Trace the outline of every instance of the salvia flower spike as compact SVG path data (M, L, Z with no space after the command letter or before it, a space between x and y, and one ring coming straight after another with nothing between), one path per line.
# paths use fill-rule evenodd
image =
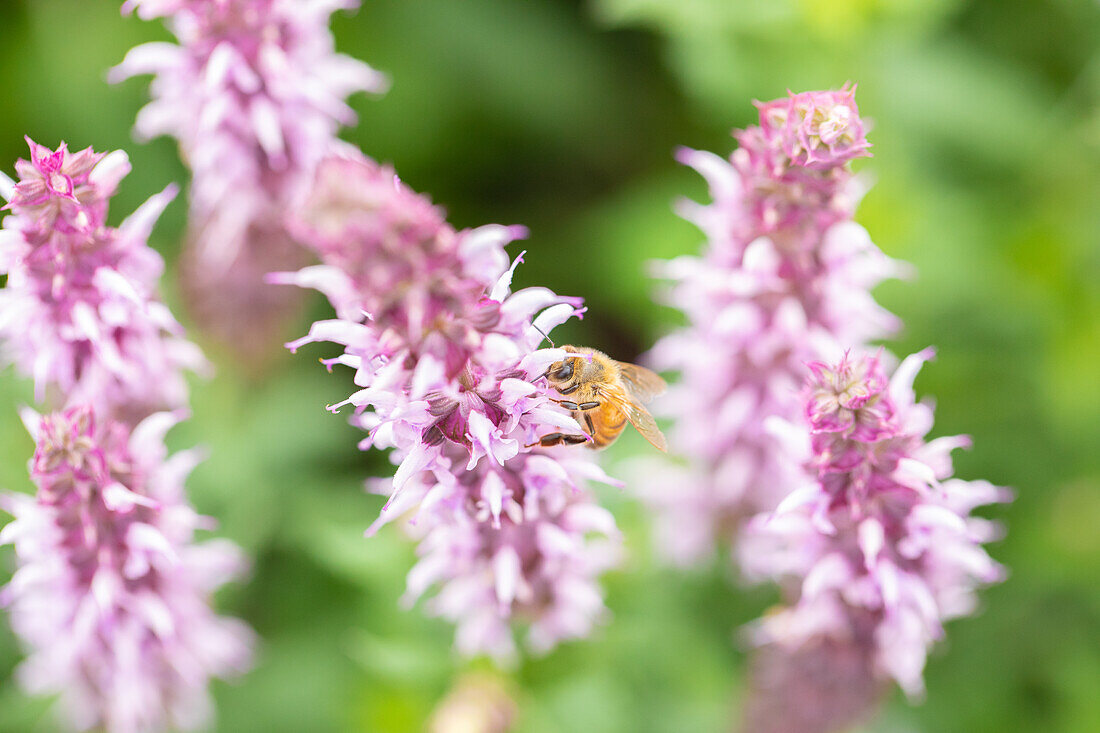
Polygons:
M770 512L755 517L746 529L740 560L751 578L776 580L794 591L786 608L767 615L752 628L754 642L788 653L794 660L817 654L819 670L830 670L829 660L860 660L869 681L863 689L894 679L911 698L923 695L922 672L929 647L943 636L943 622L974 612L976 588L1003 579L1004 569L989 557L981 545L1000 536L998 525L970 514L978 506L1010 500L1010 492L985 481L966 481L954 477L950 452L971 443L965 435L924 440L933 423L931 406L915 401L912 383L923 362L933 355L929 349L904 359L889 380L877 355L845 354L838 362L809 364L811 375L802 396L805 413L793 422L774 417L767 426L792 462L805 466L807 479ZM833 651L823 656L813 651L822 647Z
M163 17L179 43L152 42L134 48L110 74L111 81L152 73L151 102L140 112L134 129L140 139L168 135L178 139L182 156L192 173L188 243L181 261L181 288L198 324L249 367L260 367L285 336L286 323L300 308L301 300L263 282L267 272L300 267L308 257L287 234L282 215L312 179L314 165L340 143L336 137L339 126L353 124L356 117L344 99L356 91L383 92L387 85L385 77L362 62L335 52L329 17L336 9L357 7L357 0L130 0L122 9L146 19Z
M670 435L671 450L689 459L684 467L648 465L642 490L653 507L659 546L675 563L693 563L712 555L715 547L733 543L741 526L755 513L772 509L800 477L775 450L763 427L766 418L776 415L792 419L802 409L796 398L805 361L836 356L842 349L884 336L897 327L897 320L874 302L869 290L881 280L903 274L905 267L883 255L852 217L864 187L847 163L867 153L868 145L852 88L838 91L806 92L759 105L759 123L735 134L740 147L726 160L707 152L682 149L678 159L700 172L710 185L712 203L680 202L679 212L706 233L707 243L702 256L683 256L659 264L657 274L670 282L665 302L687 314L687 326L659 341L649 357L654 367L679 372L681 378L655 410L674 420Z
M370 482L371 488L390 497L370 532L399 517L409 516L410 531L420 538L420 560L409 574L406 601L411 603L431 588L438 588L427 608L457 624L456 646L465 654L486 653L505 659L516 654L510 623L514 618L528 621L528 647L542 652L563 639L583 637L605 612L596 576L617 562L619 533L610 514L596 504L585 487L587 479L611 482L581 449L525 449L550 431L582 432L574 420L550 402L539 377L564 351L537 348L553 327L583 311L579 299L559 296L545 288L510 289L513 273L522 256L510 262L503 246L527 233L523 228L492 225L456 232L435 206L400 182L392 170L355 153L323 160L311 191L292 224L294 233L317 252L322 264L273 277L274 281L315 288L329 296L338 318L315 323L307 336L289 345L293 350L313 342L335 342L344 353L326 362L354 368L357 391L332 409L354 405L354 421L369 433L361 447L390 448L397 467L394 478Z
M195 545L192 533L212 525L188 506L182 483L200 457L193 449L167 457L162 435L184 416L180 413L154 413L134 427L98 416L91 406L83 405L41 416L27 408L23 418L37 443L30 474L38 490L36 497L13 493L0 496L0 506L16 517L0 533L0 542L14 545L18 568L0 595L15 631L30 653L16 673L24 689L36 694L58 694L74 729L101 729L114 733L138 733L202 726L212 710L207 687L210 678L238 675L249 666L252 632L241 622L215 615L210 606L211 593L246 567L241 554L230 542L214 540Z
M206 363L155 293L163 262L146 242L156 218L176 193L173 185L151 198L117 229L106 226L107 203L130 166L125 154L45 148L29 140L31 160L17 162L18 183L0 175L0 191L9 201L0 236L0 270L9 277L0 295L0 333L6 355L35 379L37 396L59 408L41 415L27 408L22 417L37 446L29 468L37 494L0 494L0 507L15 517L0 533L0 543L14 545L17 568L0 597L28 654L16 677L32 693L57 694L73 729L140 733L202 726L212 710L207 690L209 678L235 675L248 667L253 634L242 622L217 616L210 607L211 593L245 566L239 550L224 540L195 544L193 532L213 526L189 507L182 483L200 456L194 449L167 456L162 436L184 416L187 393L183 372Z
M96 153L90 148L72 154L64 143L52 151L28 139L32 159L16 162L19 179L12 186L0 235L0 272L8 276L7 286L0 293L0 336L6 358L34 380L37 400L43 401L50 389L67 401L95 403L100 412L135 421L155 410L180 408L187 402L186 371L206 368L200 351L183 337L182 328L156 294L164 264L146 241L158 216L177 193L173 184L149 199L116 229L106 225L108 201L130 168L125 152Z

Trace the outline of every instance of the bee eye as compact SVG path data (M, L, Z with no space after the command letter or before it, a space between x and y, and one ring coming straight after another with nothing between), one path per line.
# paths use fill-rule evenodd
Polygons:
M573 374L574 369L572 361L566 361L554 374L555 378L560 381L568 380Z

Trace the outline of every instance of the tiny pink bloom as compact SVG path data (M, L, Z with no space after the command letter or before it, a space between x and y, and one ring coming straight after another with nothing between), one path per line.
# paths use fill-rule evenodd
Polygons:
M25 211L43 231L58 225L82 230L88 230L103 223L105 200L113 191L98 191L91 183L91 170L103 158L103 154L95 154L90 147L75 154L69 152L65 143L61 142L55 152L25 137L31 153L31 161L19 160L15 165L20 177L5 209Z
M810 92L799 94L789 93L788 99L758 104L762 131L766 137L779 142L785 155L793 164L814 169L827 169L857 157L869 155L867 151L869 144L864 135L864 126L854 99L855 88L846 86L838 91Z
M830 433L857 433L859 437L871 439L875 437L874 431L886 424L883 412L889 409L888 403L879 399L886 387L886 381L879 368L879 356L853 362L846 356L834 367L818 362L811 362L807 365L813 374L812 391L806 406L806 415L815 432Z

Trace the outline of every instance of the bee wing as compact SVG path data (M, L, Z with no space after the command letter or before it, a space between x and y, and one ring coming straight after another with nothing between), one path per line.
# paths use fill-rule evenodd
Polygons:
M631 396L641 403L647 403L666 391L667 385L664 379L652 371L644 367L624 362L617 362L624 385Z
M645 407L632 398L627 398L618 404L629 422L644 438L660 451L667 453L668 446L665 437L658 427L655 420Z

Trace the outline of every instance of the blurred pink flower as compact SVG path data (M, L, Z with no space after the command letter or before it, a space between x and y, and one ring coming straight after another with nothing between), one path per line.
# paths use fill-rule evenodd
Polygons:
M674 562L691 563L711 554L716 544L729 544L746 518L773 507L799 479L800 469L785 463L762 428L768 416L795 417L802 407L796 398L805 360L838 355L842 345L862 344L895 330L898 321L875 303L869 292L879 281L904 273L904 268L877 249L863 228L851 220L863 188L845 164L867 147L851 90L835 92L811 92L760 105L760 123L736 134L740 146L727 161L707 152L682 150L679 159L699 171L710 184L712 204L681 203L680 214L700 227L709 240L702 257L682 256L660 264L658 274L671 282L665 301L686 313L688 326L661 339L649 356L653 367L680 372L680 379L655 409L674 420L670 434L673 450L688 458L687 465L646 464L643 491L654 510L659 546Z
M307 336L289 345L295 349L312 342L331 341L344 347L343 354L326 362L353 367L358 391L332 409L351 403L358 410L354 421L370 433L360 447L392 448L397 470L392 480L372 485L390 497L370 532L398 517L409 516L412 531L421 537L421 560L409 574L407 599L411 602L433 586L440 586L429 610L458 623L457 646L465 653L485 652L504 658L515 653L509 621L516 617L529 621L529 646L545 651L561 639L584 636L603 613L602 596L594 577L617 561L618 533L611 515L596 505L584 487L585 478L611 482L580 450L565 448L533 450L526 447L552 431L583 432L536 381L564 350L537 348L551 328L581 312L579 299L561 297L542 287L511 292L512 275L522 256L510 264L503 245L526 233L522 228L491 225L456 233L445 221L441 212L398 180L392 170L361 156L328 158L319 166L316 185L294 221L293 232L317 252L323 264L272 277L277 282L315 288L327 294L339 318L315 323Z
M428 733L507 733L512 730L518 714L518 706L513 693L502 680L485 673L467 673L460 678L432 713L427 726Z
M741 562L750 578L782 581L795 591L790 606L757 622L754 641L798 654L810 645L822 643L866 649L875 680L894 679L910 697L923 694L922 671L929 646L943 636L943 621L974 612L976 586L1001 580L1005 571L980 546L998 536L998 525L969 514L977 506L1009 500L1009 492L984 481L965 481L952 477L951 450L970 445L965 435L923 440L933 423L931 407L915 401L912 382L931 349L906 358L888 382L876 357L847 355L836 364L812 363L812 376L803 399L808 414L794 423L773 417L767 427L788 452L789 460L806 465L810 478L786 497L774 512L755 517L746 529L741 548Z
M0 496L0 506L16 517L0 533L0 542L14 545L18 569L0 593L0 600L10 611L13 629L31 653L18 670L18 680L30 693L59 695L75 729L131 733L203 726L212 705L206 690L209 677L236 675L248 666L253 634L239 621L215 616L208 606L212 592L243 569L243 560L234 546L217 540L194 545L193 532L211 525L186 504L182 483L199 458L193 449L167 458L162 436L182 417L179 413L156 413L132 428L120 422L98 420L93 407L82 405L41 417L27 408L23 418L37 443L30 474L38 488L37 498L13 493Z
M167 134L179 140L182 157L191 169L189 243L181 275L191 308L203 327L250 366L259 366L301 305L296 299L275 295L262 279L266 273L305 265L305 254L293 246L282 227L283 215L311 183L315 164L338 144L337 127L354 123L355 115L343 100L356 91L382 92L386 79L364 63L336 53L328 25L332 11L356 7L359 0L131 0L122 7L144 18L165 17L179 44L152 42L133 48L109 76L115 82L138 74L154 74L152 100L139 114L135 129L141 139Z
M750 662L747 689L741 714L740 730L744 733L833 733L852 730L872 714L883 693L884 684L873 675L870 648L822 636L790 650L770 645L754 651Z
M188 396L183 371L206 366L199 350L182 336L182 329L155 293L164 261L145 243L157 218L176 193L175 185L153 196L116 229L105 226L108 202L130 165L122 150L104 156L89 149L71 154L63 143L53 152L28 139L32 161L17 161L20 181L13 183L0 173L0 192L10 197L0 236L0 272L8 276L7 286L0 293L0 332L5 358L34 378L37 400L43 400L51 387L65 400L94 403L100 412L135 421L156 410L183 406Z

